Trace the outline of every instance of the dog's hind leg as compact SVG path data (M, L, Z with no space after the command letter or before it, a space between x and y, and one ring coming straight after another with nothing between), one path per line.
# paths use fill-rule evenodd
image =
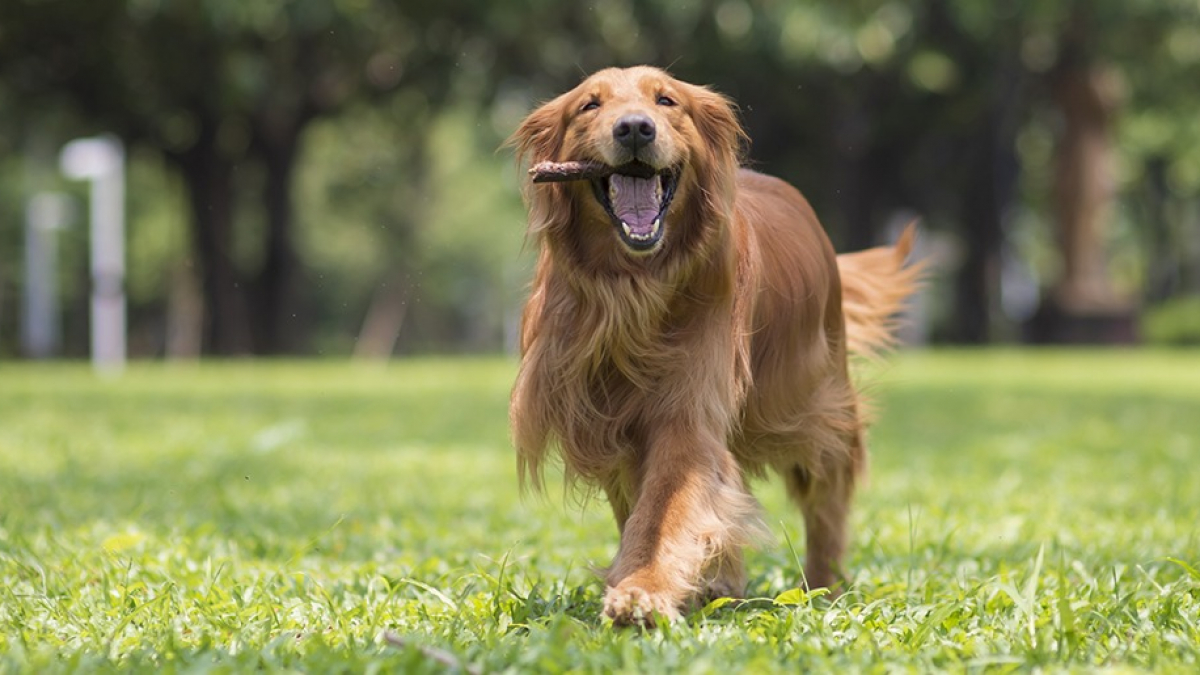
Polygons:
M804 516L806 532L806 546L805 583L810 588L828 587L832 588L841 569L841 560L845 550L847 521L852 490L847 480L838 478L817 480L804 468L796 466L784 474L789 495L800 507Z
M789 495L801 508L805 520L806 540L805 582L809 588L829 588L837 592L835 584L842 576L841 562L845 551L847 539L847 526L854 486L854 471L848 464L829 468L821 475L816 475L797 465L783 474Z
M846 550L847 526L856 479L867 461L862 432L855 423L851 432L839 423L837 428L810 437L822 441L810 465L794 465L781 472L789 495L804 514L805 561L803 578L811 590L825 587L836 592L835 582L842 578L841 559ZM857 410L848 405L845 411L857 421ZM845 419L834 418L841 424Z
M726 597L731 598L740 598L744 595L747 582L743 552L740 547L729 547L711 560L704 571L702 577L702 587L697 599L700 603L707 603L718 598Z
M632 505L626 489L618 477L613 477L603 483L603 489L613 513L619 532L623 534L625 529L625 525L632 509Z

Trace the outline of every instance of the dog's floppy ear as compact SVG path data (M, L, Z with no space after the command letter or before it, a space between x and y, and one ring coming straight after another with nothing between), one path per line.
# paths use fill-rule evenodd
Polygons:
M533 163L544 161L556 161L563 144L566 126L564 110L570 92L543 104L527 116L504 144L515 149L518 162L527 160Z
M723 154L727 152L736 161L741 155L748 138L737 117L736 107L731 100L723 95L704 87L689 85L689 93L692 105L691 114L693 121L705 144L715 152Z
M567 112L572 92L568 92L542 105L529 114L507 140L505 146L514 148L517 162L533 164L544 161L558 161L565 141L567 125ZM522 182L522 193L529 206L529 232L535 234L557 226L566 226L572 212L568 202L570 192L563 183L543 184L535 187L527 176Z

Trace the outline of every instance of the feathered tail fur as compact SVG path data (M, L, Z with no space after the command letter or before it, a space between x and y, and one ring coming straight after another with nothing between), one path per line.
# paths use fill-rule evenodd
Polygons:
M905 266L916 236L916 224L907 227L895 245L879 247L836 256L841 278L844 314L847 333L847 344L850 352L871 358L894 346L897 323L896 315L903 307L906 299L915 292L920 283L922 268L921 263Z

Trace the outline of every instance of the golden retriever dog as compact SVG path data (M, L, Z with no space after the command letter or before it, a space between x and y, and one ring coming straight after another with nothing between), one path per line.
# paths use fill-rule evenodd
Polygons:
M653 625L657 618L670 620L709 598L741 595L746 584L742 550L766 531L746 480L775 470L803 514L806 530L805 583L814 588L839 582L852 491L866 464L862 403L848 371L848 352L874 353L891 342L891 318L915 287L917 270L904 264L913 237L911 227L896 246L837 256L807 200L788 183L738 166L745 137L732 102L709 89L685 83L654 67L603 70L532 112L509 139L521 161L587 162L608 168L600 177L526 185L530 236L539 247L536 271L521 330L521 367L512 393L510 415L522 483L541 487L544 464L558 451L568 480L604 491L620 532L619 549L605 575L603 613L619 625Z

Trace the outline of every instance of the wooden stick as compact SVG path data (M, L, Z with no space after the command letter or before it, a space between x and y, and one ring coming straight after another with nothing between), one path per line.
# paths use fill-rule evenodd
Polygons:
M628 164L617 169L598 162L588 161L575 161L557 162L543 161L528 169L534 183L563 182L582 180L589 180L606 177L615 173L643 178L649 178L655 174L655 170L650 166L639 163Z

